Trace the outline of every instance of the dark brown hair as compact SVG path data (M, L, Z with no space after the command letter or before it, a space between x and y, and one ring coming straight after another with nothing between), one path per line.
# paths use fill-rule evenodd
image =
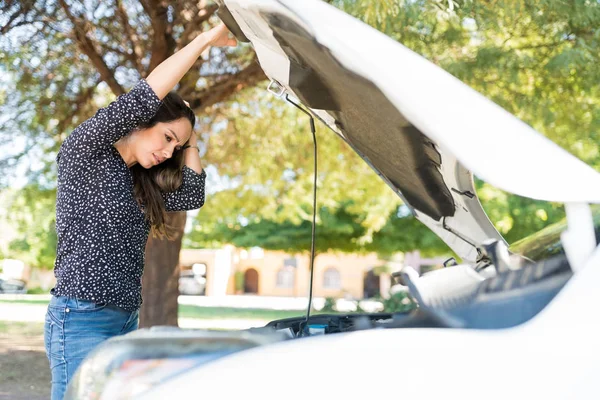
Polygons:
M136 200L144 210L145 216L150 223L153 236L171 238L175 232L173 227L166 225L166 211L162 193L175 191L181 186L183 177L184 155L182 150L174 152L170 158L148 170L137 163L131 168L134 184L134 196ZM152 119L136 128L137 130L150 128L161 122L165 123L184 118L189 120L193 130L195 123L195 116L192 110L186 105L181 97L174 92L170 92L162 101L161 105Z

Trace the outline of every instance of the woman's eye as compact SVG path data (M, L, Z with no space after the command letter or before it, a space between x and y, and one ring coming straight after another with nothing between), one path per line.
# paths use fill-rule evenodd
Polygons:
M172 138L170 136L166 135L165 135L167 142L171 142Z

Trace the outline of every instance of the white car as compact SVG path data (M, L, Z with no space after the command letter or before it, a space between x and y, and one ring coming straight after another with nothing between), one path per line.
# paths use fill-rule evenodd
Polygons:
M68 399L184 399L193 398L330 399L387 398L428 399L600 399L600 315L600 255L590 203L600 203L600 174L443 70L379 32L320 0L221 0L220 15L239 39L251 43L275 93L294 99L354 149L404 201L418 219L438 235L460 256L462 262L421 276L407 266L399 278L419 304L416 311L400 314L331 315L295 318L272 322L265 327L238 332L185 331L177 329L144 329L104 343L84 361L67 394ZM476 196L472 174L503 190L527 197L566 204L567 220L510 248L488 219Z
M180 295L204 295L206 286L206 278L191 271L182 271L179 278L178 285Z

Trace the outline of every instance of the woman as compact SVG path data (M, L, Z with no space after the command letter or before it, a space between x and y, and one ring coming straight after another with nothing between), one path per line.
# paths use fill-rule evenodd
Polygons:
M58 178L56 224L58 239L55 275L57 280L45 319L45 344L52 375L52 400L62 399L67 385L81 362L92 349L106 339L135 330L138 325L138 311L141 305L141 283L145 247L149 233L161 236L169 236L170 228L165 222L165 212L200 208L204 202L205 173L202 168L193 128L195 121L194 113L179 96L170 92L208 46L233 46L237 41L228 37L230 31L222 24L195 38L192 42L156 67L147 78L139 81L131 91L123 95L76 128L63 143L57 156Z

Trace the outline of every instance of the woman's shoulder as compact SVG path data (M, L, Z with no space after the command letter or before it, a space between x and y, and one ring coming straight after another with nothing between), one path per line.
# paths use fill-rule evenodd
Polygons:
M93 155L100 151L108 151L113 144L132 130L141 123L149 121L155 114L162 102L143 78L139 80L129 92L120 95L113 101L105 107L101 108L92 116L77 126L67 137L61 145L57 157L57 161L67 153L77 153L76 157Z

